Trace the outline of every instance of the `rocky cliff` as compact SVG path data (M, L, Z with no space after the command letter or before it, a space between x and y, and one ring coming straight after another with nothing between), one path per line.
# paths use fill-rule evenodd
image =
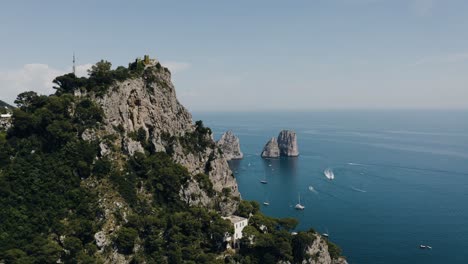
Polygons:
M300 263L305 264L348 264L345 258L341 256L338 257L334 256L332 257L330 253L328 244L326 239L319 235L315 233L313 242L305 248L305 259ZM291 264L291 262L287 261L281 261L277 264Z
M306 254L310 257L302 262L304 264L347 264L347 260L342 257L332 258L329 251L329 247L325 239L321 237L318 233L317 236L313 243L306 248Z
M265 158L277 158L280 156L280 152L277 140L273 137L267 142L261 154L262 157Z
M298 147L297 142L297 137L295 132L290 130L284 130L279 133L278 138L271 138L266 144L262 152L261 156L264 158L277 158L281 156L291 157L295 157L299 155Z
M171 155L174 161L185 167L192 176L186 187L180 189L180 199L191 205L215 209L223 215L231 215L236 209L240 199L237 183L222 152L212 138L211 130L204 128L202 124L193 124L191 114L181 105L177 99L170 72L161 66L155 67L159 62L153 61L151 65L146 65L143 76L115 82L104 94L98 95L79 88L74 93L76 97L90 98L104 110L104 118L100 129L87 130L83 132L82 138L88 140L100 140L100 154L117 162L123 155L129 157L151 149L156 152L161 151ZM95 234L96 244L102 248L111 243L109 239L114 231L119 228L116 214L125 219L125 215L129 215L131 211L122 198L112 192L101 190L103 183L88 179L87 185L96 187L100 197L102 210L105 211L103 228ZM200 174L207 174L211 183L216 195L209 194L194 177ZM127 259L116 251L108 256L106 262L117 263L128 263ZM140 196L152 197L142 187ZM150 142L150 146L144 146L143 141Z
M154 151L163 151L169 153L175 161L187 168L192 175L203 173L207 174L212 182L215 191L221 194L224 188L229 189L230 197L235 199L209 198L203 190L197 187L197 182L192 179L188 188L181 190L181 197L191 204L216 207L225 215L233 214L240 197L236 182L224 156L220 154L219 149L212 138L211 131L207 130L207 134L202 136L201 141L205 142L205 146L195 149L191 147L191 143L200 144L191 139L197 132L191 118L191 114L177 101L175 89L171 81L171 75L169 71L159 65L158 61L152 61L146 68L142 76L137 78L132 78L117 82L103 95L88 94L82 90L75 91L75 95L83 97L91 97L104 111L105 119L103 123L103 129L99 131L86 131L83 136L87 137L91 134L97 135L100 139L110 135L118 135L113 141L102 141L101 146L101 154L107 154L108 150L116 147L129 155L133 155L137 152L145 152L144 148L137 137L141 137L151 142Z
M232 131L226 131L221 137L217 144L223 152L224 155L227 160L240 159L244 158L243 157L243 153L241 151L240 146L240 142L238 137L234 135Z
M290 130L284 130L279 133L277 142L280 150L280 155L283 156L294 157L299 155L299 153L297 143L297 137L295 132Z

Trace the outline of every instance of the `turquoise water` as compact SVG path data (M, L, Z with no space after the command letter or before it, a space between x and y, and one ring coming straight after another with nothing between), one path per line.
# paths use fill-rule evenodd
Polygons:
M224 130L232 130L239 136L245 159L231 163L243 198L260 202L269 201L270 207L262 206L262 211L268 215L279 217L297 217L300 221L299 229L313 228L320 232L329 232L331 240L341 246L350 263L468 263L468 112L458 111L380 111L376 112L358 111L338 111L334 112L290 113L194 113L194 120L202 119L214 132L217 139ZM269 138L277 135L281 129L293 129L297 132L300 154L299 158L285 158L274 160L264 160L258 157L264 145ZM297 212L291 207L297 203L299 193L306 210ZM328 181L322 172L330 167L336 176L333 181ZM432 250L419 250L419 244L432 245ZM269 183L263 186L259 181L265 177Z

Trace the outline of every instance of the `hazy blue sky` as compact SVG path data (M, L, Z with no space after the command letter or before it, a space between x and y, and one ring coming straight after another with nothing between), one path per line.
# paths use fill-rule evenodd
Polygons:
M136 57L146 54L156 57L171 68L179 99L191 110L204 111L296 110L358 108L468 108L468 0L331 0L287 1L96 1L25 1L3 1L0 10L0 98L12 103L17 92L33 89L43 93L51 92L51 79L55 76L70 71L72 54L76 52L80 72L102 58L111 61L114 66L125 65Z

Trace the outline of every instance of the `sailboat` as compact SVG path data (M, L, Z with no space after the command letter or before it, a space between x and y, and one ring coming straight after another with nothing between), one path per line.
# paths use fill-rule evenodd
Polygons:
M298 200L298 204L295 205L295 209L298 210L304 210L305 208L306 207L302 205L300 201L300 193L298 197L299 198Z
M264 174L264 179L259 181L263 184L267 184L268 183L266 179L266 174Z

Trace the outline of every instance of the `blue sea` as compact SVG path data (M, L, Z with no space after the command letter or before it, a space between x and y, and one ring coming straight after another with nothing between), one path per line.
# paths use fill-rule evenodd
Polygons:
M468 111L319 111L315 112L239 113L194 113L194 120L201 120L214 131L216 140L225 130L232 130L240 139L244 159L230 164L236 176L243 199L269 202L270 206L261 206L265 214L276 217L296 217L300 222L298 230L313 228L320 233L328 233L331 240L339 245L350 263L468 263ZM273 160L263 160L260 156L263 147L269 138L277 136L281 129L291 129L297 132L300 156L296 158L284 158ZM334 180L328 180L323 173L327 169L331 169L335 176ZM305 211L296 211L293 207L298 201L299 195ZM433 250L421 250L419 244L431 245ZM264 178L269 184L260 184Z

